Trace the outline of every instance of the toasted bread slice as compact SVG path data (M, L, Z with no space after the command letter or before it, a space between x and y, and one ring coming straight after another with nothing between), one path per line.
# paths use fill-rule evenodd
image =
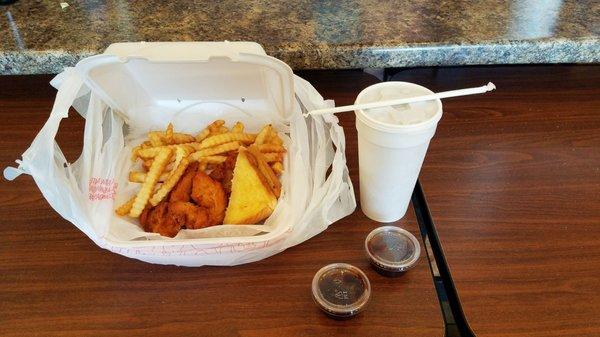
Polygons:
M240 147L233 174L230 197L224 220L224 224L255 224L271 215L277 203L277 198L266 179L258 168L256 160L250 152L243 147Z

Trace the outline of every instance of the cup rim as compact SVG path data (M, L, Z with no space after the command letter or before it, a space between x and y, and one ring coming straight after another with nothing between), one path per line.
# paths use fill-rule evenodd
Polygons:
M389 123L380 121L373 118L362 109L355 110L356 117L369 126L378 130L391 132L404 131L419 131L423 129L426 129L433 124L437 124L441 118L443 113L441 100L439 98L432 101L436 102L437 109L436 113L430 118L422 122L406 125ZM414 83L401 81L391 81L387 82L383 82L372 85L365 88L358 94L354 104L359 104L362 97L369 91L379 87L391 87L400 85L404 86L408 85L417 88L422 89L430 94L434 94L434 92L427 88Z

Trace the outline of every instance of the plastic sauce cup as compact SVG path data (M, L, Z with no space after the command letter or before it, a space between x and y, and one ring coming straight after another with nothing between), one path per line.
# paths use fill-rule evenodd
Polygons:
M313 298L318 307L329 316L335 319L347 319L352 317L363 311L370 298L371 292L371 288L370 283L366 275L358 268L349 264L343 263L334 263L326 266L320 269L315 275L312 282L312 292Z
M415 265L420 255L420 245L416 237L409 232L401 228L394 226L383 226L377 228L370 232L365 240L365 247L366 253L373 267L381 274L385 276L400 276Z

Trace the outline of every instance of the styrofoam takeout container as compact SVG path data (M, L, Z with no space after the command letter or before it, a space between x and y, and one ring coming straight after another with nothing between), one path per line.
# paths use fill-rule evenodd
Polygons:
M168 122L173 122L176 131L196 133L215 119L224 119L230 124L241 119L249 130L255 130L270 122L277 130L287 131L287 118L293 110L293 96L294 90L292 70L284 62L266 55L261 46L252 42L174 42L170 43L120 43L109 46L104 54L82 59L75 68L82 78L85 85L114 111L121 114L127 124L135 126L128 138L135 138L137 134L144 137L148 130L164 129ZM256 236L257 230L249 226L231 226L231 232L222 237L194 238L201 241L209 241L214 244L228 242L231 236L241 236L240 240L246 243L261 242L272 239L290 228L286 226L277 226L262 235ZM152 246L152 241L142 241L120 240L124 218L115 216L117 225L108 227L107 237L120 246L140 247L145 245ZM166 245L189 243L189 238L178 235L175 239L165 241ZM294 192L284 185L285 194L280 199L284 203ZM117 205L128 199L121 190L117 195ZM121 174L120 186L127 185L126 174ZM282 211L277 208L272 217L278 217ZM205 231L219 230L223 231L223 227L213 227ZM111 229L119 230L119 235L111 235ZM129 219L130 224L137 219Z
M294 76L290 66L266 54L261 46L252 42L183 42L119 43L109 46L104 54L83 59L73 68L68 68L52 80L52 84L59 89L53 109L48 120L23 156L18 168L7 168L4 176L13 179L23 173L31 174L52 207L86 234L98 245L119 254L153 263L193 266L206 265L233 265L260 260L306 240L324 230L333 222L351 213L356 205L343 151L343 132L334 115L315 118L310 124L303 118L295 96L310 109L330 107L309 83ZM262 225L225 225L196 230L183 230L174 238L166 238L154 233L145 233L134 219L116 216L113 210L137 192L137 186L128 182L127 175L132 166L130 158L131 149L141 141L149 130L162 130L171 121L177 131L195 134L216 119L223 119L230 125L239 120L243 122L249 132L257 132L263 126L270 123L279 131L287 150L282 178L283 192L273 213ZM86 118L83 153L75 163L68 163L54 141L61 119L66 118L71 104Z

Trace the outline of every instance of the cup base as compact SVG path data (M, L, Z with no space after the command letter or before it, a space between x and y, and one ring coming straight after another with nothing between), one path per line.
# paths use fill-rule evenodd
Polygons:
M361 206L361 210L369 219L382 223L389 223L397 221L403 218L406 214L407 209L403 211L400 215L388 216L375 215L367 211L363 208Z

